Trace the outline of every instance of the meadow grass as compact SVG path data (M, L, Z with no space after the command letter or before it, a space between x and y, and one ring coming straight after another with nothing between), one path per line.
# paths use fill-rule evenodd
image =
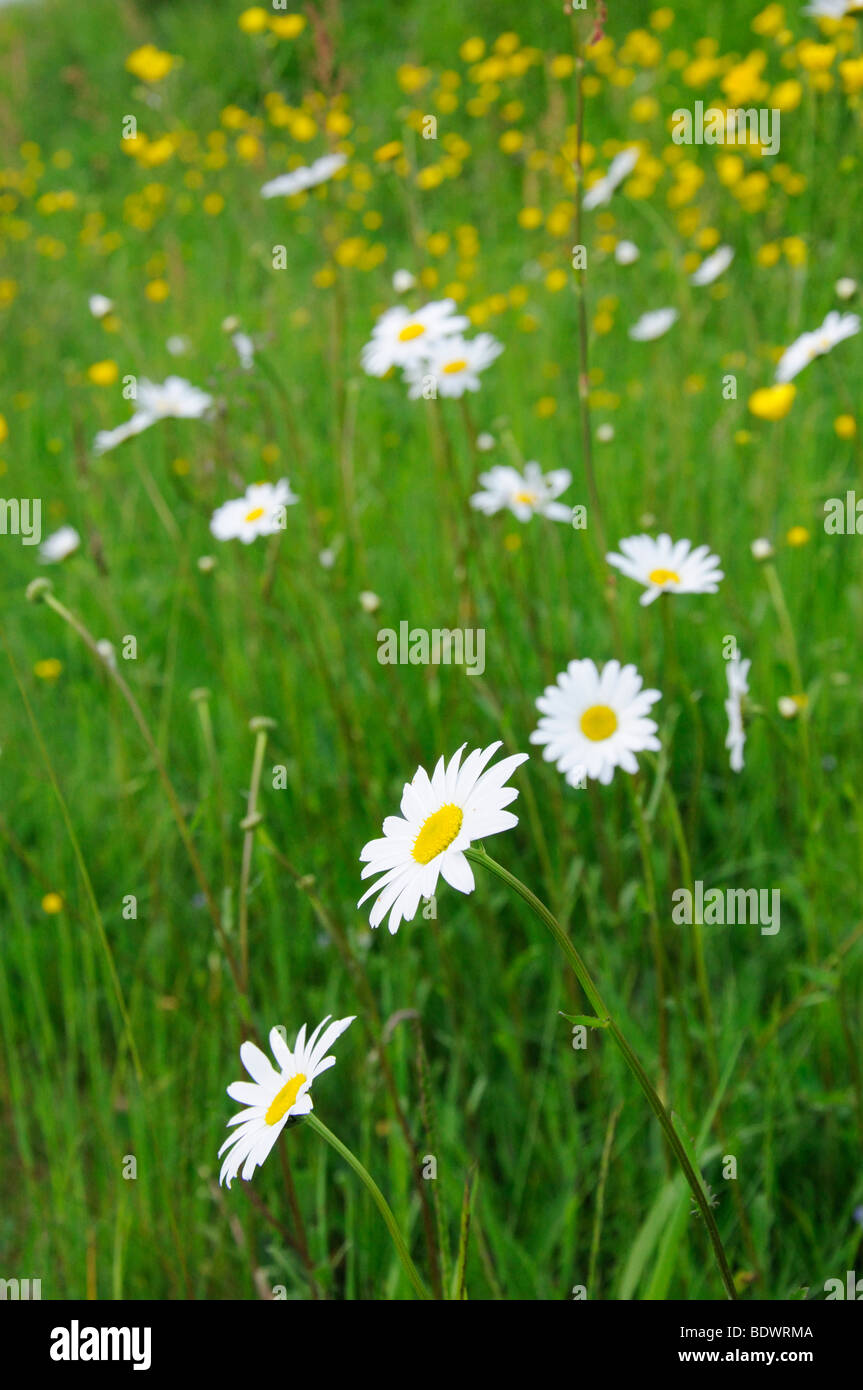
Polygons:
M550 59L573 52L570 27L556 4L474 3L319 6L324 38L274 43L238 30L239 3L88 3L17 8L0 14L2 140L3 495L42 498L45 530L75 524L82 548L50 570L16 536L3 536L0 1027L2 1031L0 1276L42 1277L44 1298L207 1298L410 1298L413 1291L369 1196L308 1125L291 1126L252 1183L218 1189L218 1160L242 1039L332 1014L359 1016L314 1095L317 1115L360 1157L384 1192L424 1277L455 1291L465 1188L472 1210L462 1284L471 1298L688 1298L722 1296L706 1233L631 1074L600 1028L576 1051L568 1020L586 1001L530 911L487 875L468 898L440 885L436 918L370 932L357 861L418 765L502 737L507 752L527 751L539 693L573 657L630 660L663 697L656 710L663 750L608 786L572 790L536 750L517 776L519 826L488 848L550 906L577 946L696 1152L741 1296L782 1300L855 1266L863 1125L859 876L861 859L860 538L824 533L823 501L863 485L859 438L839 438L833 421L860 408L859 338L806 369L785 420L755 419L746 400L772 380L777 351L835 307L835 280L860 274L860 108L835 66L860 52L859 28L827 34L789 8L789 41L753 33L754 3L677 7L670 29L651 29L652 6L610 4L607 31L619 51L633 29L655 34L663 55L655 67L621 59L585 99L584 137L604 170L614 141L642 140L660 165L653 190L584 217L593 453L602 518L590 502L580 427L572 222L552 210L573 201L560 154L576 120L572 78L551 75ZM461 309L506 346L469 401L409 401L401 382L364 376L358 357L402 267L423 278L413 303L465 282ZM767 189L747 193L717 177L722 147L684 150L705 177L687 194L665 152L672 109L719 96L722 73L753 49L765 50L770 83L801 81L775 161L741 152L747 175L768 168ZM609 542L648 529L711 545L726 572L718 593L638 605L639 587L605 566L598 524ZM573 471L566 502L588 505L587 530L470 510L479 470L515 458ZM219 399L214 420L166 420L99 458L93 436L128 417L120 381L175 372ZM781 890L781 929L674 926L670 895L690 879ZM276 544L218 543L208 532L212 510L254 480L287 476L300 498ZM486 670L378 663L379 628L484 628ZM262 182L329 149L322 117L335 108L352 119L348 174L295 203L260 199ZM512 32L540 57L468 115L474 85L459 45ZM753 666L745 768L727 767L723 640L731 634ZM36 575L96 639L108 638L149 732L145 738L117 684L57 611L24 595ZM711 290L691 287L687 273L707 227L736 249L733 267ZM122 150L121 123L130 112L153 142L168 130L190 133L153 167ZM184 60L151 90L124 68L127 54L148 41ZM724 65L695 87L667 57L713 37ZM793 55L803 38L839 43L825 92ZM681 310L675 329L654 343L631 342L626 327L665 303ZM269 718L255 828L244 831L258 716ZM267 119L271 91L316 122L309 141ZM436 188L417 186L453 132L470 146ZM256 341L256 364L243 372L222 322L233 315ZM237 994L224 946L237 956L247 917L248 997ZM405 173L373 157L390 140L404 141ZM443 71L459 73L456 110L440 109ZM116 304L107 329L86 308L96 291ZM615 264L615 236L641 247L636 266ZM430 1154L438 1167L421 1203L414 1174ZM119 380L98 387L87 368L115 361ZM423 141L415 117L437 112L438 141ZM780 718L778 699L807 696L799 718ZM657 114L635 125L633 100L653 95ZM750 554L759 536L777 551L767 566ZM538 229L520 226L522 207L543 209ZM526 140L510 155L499 143L508 129ZM477 453L476 431L494 435L494 451ZM244 835L253 849L243 894Z

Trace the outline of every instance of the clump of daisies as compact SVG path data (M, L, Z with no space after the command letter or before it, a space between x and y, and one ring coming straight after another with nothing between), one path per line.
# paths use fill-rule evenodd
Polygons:
M607 562L646 588L639 602L644 606L653 602L662 592L685 593L716 593L724 574L719 568L720 560L705 544L693 549L688 538L673 543L669 534L663 533L657 539L645 534L624 538L619 543L622 554L610 553L606 556Z
M555 500L571 483L572 475L568 469L554 469L545 475L536 460L525 463L523 473L511 465L498 465L479 475L481 490L470 497L471 506L489 516L507 508L520 522L527 522L535 515L541 515L549 519L568 522L572 519L572 508Z
M470 323L466 316L457 314L455 300L445 299L431 302L414 311L400 305L386 311L374 326L371 338L362 350L361 363L367 374L381 378L394 368L401 368L411 399L445 397L458 398L468 391L476 392L480 385L480 375L505 349L490 333L482 333L471 340L463 336Z
M631 775L638 771L636 754L643 751L659 751L658 726L649 716L653 704L662 697L656 689L642 689L643 680L634 665L611 660L600 670L592 659L572 660L567 667L536 701L541 717L529 741L543 746L543 758L554 763L570 785L581 788L588 777L610 785L617 766Z
M388 816L383 823L383 837L366 843L359 856L364 865L361 878L379 875L359 901L358 907L373 895L376 899L370 911L370 926L375 929L389 913L388 928L395 935L402 920L412 921L422 901L434 896L440 876L457 891L468 894L474 891L475 880L465 852L473 843L516 826L518 817L505 809L518 795L517 789L505 785L514 771L529 758L527 754L511 754L489 769L488 765L502 743L498 741L484 749L474 749L462 763L463 745L447 763L441 756L431 777L421 766L403 789L399 816Z
M229 500L216 509L211 519L210 530L215 538L222 541L236 539L247 545L259 537L271 535L286 528L286 507L296 504L300 499L292 492L288 479L281 479L276 483L258 483L250 485L242 498Z
M269 1045L277 1066L252 1041L245 1041L240 1048L241 1061L252 1081L237 1081L228 1086L227 1094L245 1107L227 1122L236 1129L219 1150L219 1157L227 1151L220 1173L220 1183L229 1186L238 1173L245 1181L250 1180L255 1169L264 1162L289 1120L309 1114L313 1108L311 1087L316 1078L335 1064L336 1058L327 1054L330 1047L354 1020L355 1015L331 1022L329 1014L306 1040L306 1024L299 1031L293 1049L289 1048L279 1028L273 1028L269 1035Z

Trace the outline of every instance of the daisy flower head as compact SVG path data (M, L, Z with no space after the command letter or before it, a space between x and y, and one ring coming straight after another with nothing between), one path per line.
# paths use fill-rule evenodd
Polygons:
M749 659L742 661L737 653L726 663L726 673L728 689L728 697L724 702L729 726L724 745L730 754L730 766L733 771L740 772L744 765L743 751L746 740L743 722L743 701L749 690L748 675L751 663Z
M70 525L65 525L47 537L40 547L40 562L45 563L60 563L80 547L81 540L80 535L76 529Z
M459 398L467 391L476 392L480 386L480 374L504 351L504 347L489 333L482 333L470 341L459 335L448 336L430 348L427 355L408 366L404 374L409 386L409 398L416 399L426 396L428 385L432 386L437 396Z
M617 264L623 266L627 266L636 262L640 256L640 252L638 246L630 240L624 239L617 243L614 250L614 258Z
M412 921L422 900L434 896L440 875L455 890L469 895L475 888L473 873L464 853L472 843L516 826L518 817L505 809L518 795L518 790L505 784L516 768L529 759L527 754L510 755L488 770L487 765L502 744L499 740L485 749L474 749L462 763L463 744L448 763L441 756L430 778L421 766L403 789L399 816L388 816L383 823L383 837L366 843L361 852L362 878L379 875L359 901L358 908L371 896L377 897L370 911L370 926L375 929L389 913L388 928L395 935L402 920Z
M91 314L94 318L101 319L105 317L112 311L114 304L111 299L101 294L97 293L89 296L88 305Z
M261 189L261 196L267 199L280 196L291 196L326 182L346 164L347 160L345 154L329 154L321 157L308 166L302 166L267 182Z
M638 162L640 151L637 146L629 146L613 158L606 174L591 186L583 198L583 208L588 211L608 203L618 186L628 177Z
M498 465L479 475L481 490L470 497L471 506L489 516L507 508L521 522L527 522L535 515L542 515L549 519L570 522L573 514L571 508L555 500L571 483L571 471L564 469L556 469L544 474L538 462L530 461L525 464L523 474L512 465Z
M732 263L735 254L734 249L727 245L721 245L710 255L704 259L690 277L690 283L694 286L703 287L714 283Z
M255 1169L263 1163L290 1119L308 1114L314 1109L310 1091L316 1078L335 1064L336 1058L327 1054L329 1048L354 1020L355 1015L331 1022L329 1014L306 1040L306 1025L301 1026L292 1051L288 1046L279 1029L274 1027L269 1034L269 1045L277 1066L273 1066L266 1054L251 1041L245 1041L240 1048L241 1061L252 1081L236 1081L227 1088L227 1094L245 1107L227 1122L236 1130L220 1148L218 1157L227 1152L220 1173L220 1183L229 1186L238 1173L247 1182Z
M286 508L297 503L299 499L292 491L287 479L281 479L275 484L265 482L249 485L243 498L233 499L221 505L213 514L210 524L210 531L216 539L223 540L239 539L243 544L249 544L260 536L271 535L285 528Z
M154 383L142 378L137 387L138 412L153 421L164 418L201 418L213 404L213 397L181 377L172 375L162 383Z
M832 310L826 316L820 328L800 335L783 353L778 362L774 380L779 383L788 383L816 358L833 350L840 342L860 332L861 320L857 314L841 314L836 310Z
M652 341L659 338L669 331L679 316L678 311L670 307L665 307L660 309L644 313L628 330L628 336L634 341Z
M565 671L559 674L554 685L548 686L536 702L542 717L529 739L533 743L543 745L543 758L554 763L570 785L581 786L585 776L608 786L617 767L633 775L639 769L635 754L646 750L659 751L656 723L648 717L653 704L661 698L659 690L642 690L643 680L633 664L622 666L617 660L608 661L601 671L591 659L572 660Z
M397 306L386 311L375 324L370 341L362 348L361 363L367 374L382 378L393 365L407 369L426 358L430 350L444 338L461 333L469 327L469 318L454 312L456 305L452 298L431 302L413 312L402 306Z
M619 542L621 553L606 554L607 561L625 575L644 585L646 590L639 601L643 607L651 603L663 592L684 593L716 593L724 574L719 568L720 558L712 553L706 544L693 549L688 539L673 542L668 534L663 533L657 539L645 534L625 538Z

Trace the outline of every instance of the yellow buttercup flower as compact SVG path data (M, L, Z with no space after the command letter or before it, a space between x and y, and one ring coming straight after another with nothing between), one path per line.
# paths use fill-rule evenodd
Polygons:
M786 535L786 540L787 544L793 547L800 547L808 543L810 539L810 533L808 529L801 525L795 525L789 529Z
M143 81L153 83L160 81L171 71L175 64L175 58L170 54L158 49L152 44L146 44L133 51L126 59L126 69Z
M841 439L848 440L854 438L857 432L857 427L856 422L853 416L848 414L841 414L834 421L834 430L837 436Z
M789 382L758 389L750 396L748 404L750 412L759 418L771 421L777 421L784 418L789 412L796 396L796 386Z
M87 370L88 379L92 384L100 386L111 386L118 380L119 371L117 363L111 359L107 359L92 364Z
M41 904L42 910L49 915L54 915L58 914L63 910L64 902L60 894L53 892L49 892L42 897Z
M37 661L34 665L33 670L38 679L49 681L57 680L63 669L62 663L58 658L47 658Z
M246 34L259 34L265 32L270 22L270 16L267 10L259 6L245 9L238 17L238 26Z
M282 16L270 16L269 21L269 28L278 38L291 39L297 37L306 26L306 19L302 14L295 13Z

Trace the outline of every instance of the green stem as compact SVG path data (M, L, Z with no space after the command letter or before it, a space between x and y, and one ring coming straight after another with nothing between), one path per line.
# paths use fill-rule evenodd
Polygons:
M349 1165L363 1182L376 1204L391 1236L397 1253L414 1288L421 1299L429 1300L431 1296L425 1286L412 1260L399 1227L387 1202L374 1180L360 1161L314 1113L306 1115L306 1123L320 1135Z
M577 949L549 910L522 882L480 848L470 848L464 852L468 859L494 873L528 904L550 932L566 957L597 1017L603 1020L628 1066L638 1082L659 1123L684 1175L707 1227L728 1299L737 1300L737 1294L717 1226L701 1181L692 1166L670 1116L637 1056L605 1004Z

